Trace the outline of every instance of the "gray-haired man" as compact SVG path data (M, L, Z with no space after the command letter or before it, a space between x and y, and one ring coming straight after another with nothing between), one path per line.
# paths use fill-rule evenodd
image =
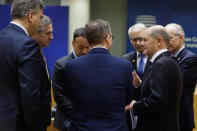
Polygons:
M39 44L41 49L45 47L49 46L50 42L53 38L53 33L52 35L53 30L52 21L50 17L45 15L43 15L43 19L42 17L41 22L39 28L37 30L36 35L35 33L32 37L36 40L37 40L38 44Z
M0 86L1 84L0 93L0 131L45 131L47 126L51 121L45 113L49 106L45 102L45 97L44 93L41 89L41 79L43 74L42 67L43 62L41 58L40 48L37 42L30 38L36 31L40 24L41 19L43 16L43 0L14 0L12 4L11 11L11 16L12 20L10 24L4 29L0 33Z

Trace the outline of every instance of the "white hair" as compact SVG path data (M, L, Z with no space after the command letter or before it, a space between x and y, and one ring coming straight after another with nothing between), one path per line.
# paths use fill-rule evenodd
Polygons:
M168 24L164 27L166 28L170 28L168 27L175 29L175 33L177 34L181 34L181 35L185 36L184 30L183 29L181 25L175 23L172 23Z
M135 32L133 33L145 30L147 27L142 23L138 23L134 25L129 28L128 33L129 34Z

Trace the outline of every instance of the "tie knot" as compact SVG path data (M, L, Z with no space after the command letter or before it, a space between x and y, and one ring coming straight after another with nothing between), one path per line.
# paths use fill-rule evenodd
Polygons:
M138 56L141 58L144 58L144 54L140 53Z

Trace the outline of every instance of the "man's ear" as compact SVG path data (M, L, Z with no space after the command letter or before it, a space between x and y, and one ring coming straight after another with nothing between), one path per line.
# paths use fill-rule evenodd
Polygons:
M160 37L157 37L157 41L159 44L160 46L161 44L163 41L164 40Z
M28 22L32 23L33 19L34 12L33 11L29 11L27 15L28 21Z
M183 40L184 39L184 35L180 34L179 37L179 38Z
M75 43L73 39L72 41L72 45L74 48Z
M105 41L107 42L105 43L109 43L110 42L110 38L109 33L106 37Z

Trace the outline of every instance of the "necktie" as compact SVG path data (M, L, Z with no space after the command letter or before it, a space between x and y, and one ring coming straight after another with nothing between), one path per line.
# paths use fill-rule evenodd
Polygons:
M148 72L149 72L152 67L152 62L148 59L145 66L144 70L143 77L144 78Z
M142 54L137 55L141 58L140 59L139 65L137 71L139 76L142 77L142 76L144 69L144 55Z
M49 80L50 80L48 68L46 60L44 54L41 52L42 59L44 63L47 74Z

